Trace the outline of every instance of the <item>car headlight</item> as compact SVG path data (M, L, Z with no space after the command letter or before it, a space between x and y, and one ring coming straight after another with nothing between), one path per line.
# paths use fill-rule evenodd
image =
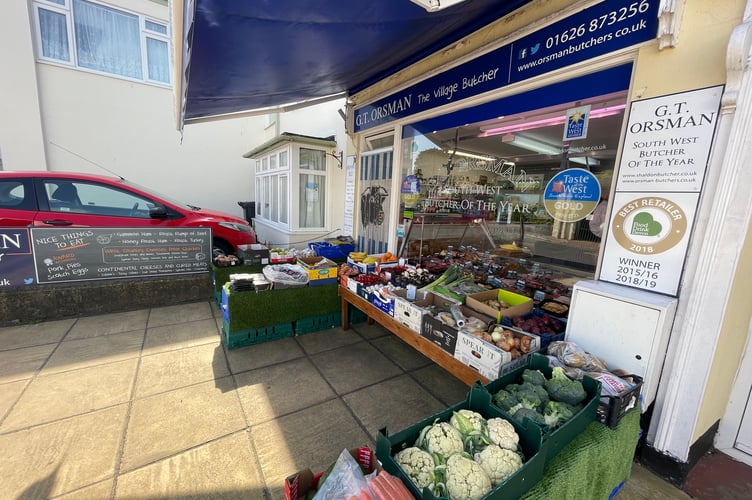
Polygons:
M219 225L228 229L240 232L250 233L254 232L250 225L228 222L220 222Z

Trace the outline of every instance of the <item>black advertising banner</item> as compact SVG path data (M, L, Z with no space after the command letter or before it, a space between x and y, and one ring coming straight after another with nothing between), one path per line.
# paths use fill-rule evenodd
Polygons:
M211 253L211 230L207 228L85 228L32 228L31 233L37 280L39 284L104 279L144 277L208 272Z
M21 228L0 228L0 289L3 288L30 285L36 283L34 269L34 263L31 249L29 229L25 227Z

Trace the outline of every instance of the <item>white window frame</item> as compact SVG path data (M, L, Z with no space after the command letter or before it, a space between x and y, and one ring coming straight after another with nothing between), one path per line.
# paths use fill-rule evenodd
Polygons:
M131 81L136 81L166 87L172 87L172 67L171 32L169 22L110 5L94 0L84 0L90 3L135 16L139 19L141 63L141 79L84 67L78 65L76 45L74 31L72 0L64 0L62 5L51 0L33 0L37 61L75 68L78 70L108 76ZM69 60L65 60L43 56L42 37L39 13L40 9L64 15L67 32L68 52ZM149 79L149 64L147 48L147 42L149 38L166 43L168 63L167 73L168 81L164 82L159 80ZM165 34L160 32L147 28L147 22L165 27Z
M331 171L328 156L325 156L325 168L321 170L300 169L300 148L321 151L326 155L328 150L323 147L313 145L292 143L270 151L255 158L255 171L254 198L256 202L256 217L259 221L284 231L307 232L319 232L326 231L329 226L330 216L329 212L331 197L330 187L331 181ZM321 227L300 227L299 219L300 197L300 175L308 173L324 176L324 221ZM287 217L287 222L281 221L279 203L276 210L276 218L268 217L265 208L267 203L271 203L274 195L267 196L266 182L272 185L271 177L277 177L277 198L278 202L286 199ZM286 194L283 198L281 190L284 183L287 187ZM268 214L273 214L275 210L269 205ZM281 182L284 177L286 183Z

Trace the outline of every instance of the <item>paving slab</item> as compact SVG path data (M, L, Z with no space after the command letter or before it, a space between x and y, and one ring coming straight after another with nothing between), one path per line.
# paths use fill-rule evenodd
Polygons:
M47 344L5 351L0 351L0 383L5 383L32 378L37 371L41 368L52 353L57 348L57 344Z
M29 380L22 380L3 384L0 384L0 423L2 423L3 419L10 409L17 401L23 391L29 383Z
M115 498L132 499L146 496L150 498L223 499L221 500L264 498L264 486L258 463L251 450L249 438L246 431L240 431L195 447L171 457L119 476Z
M360 322L362 323L352 324L350 330L357 332L361 336L366 339L372 339L389 335L393 335L389 331L382 326L376 323L370 325L366 322Z
M443 403L447 407L459 402L465 400L470 388L465 383L454 377L438 365L433 364L413 371L410 374L435 397Z
M298 411L336 397L335 393L308 358L301 358L279 364L241 373L235 376L238 394L250 426Z
M145 330L149 315L149 309L143 309L132 311L85 317L79 318L71 328L66 340L80 339L114 334L136 330Z
M20 431L0 435L0 478L3 485L2 494L3 498L17 498L42 499L72 491L114 476L116 460L127 411L127 405L123 404L115 407L70 418Z
M404 429L443 410L446 406L428 392L407 374L342 396L344 400L358 420L362 423L374 442L380 428L387 427L391 434Z
M133 331L75 340L66 340L61 343L41 370L43 375L109 363L137 357L140 355L146 332L142 329Z
M168 325L180 324L194 321L214 318L209 301L196 303L180 304L171 306L152 308L150 312L147 327L151 328Z
M292 337L253 345L235 349L225 349L226 356L230 367L230 371L235 374L276 364L305 356L305 353L296 339Z
M149 355L142 358L136 385L135 397L139 398L203 382L211 381L228 376L230 374L221 344L212 343Z
M403 373L401 369L375 348L366 341L322 352L311 357L313 361L326 379L340 395L348 393L366 386L371 385Z
M144 354L146 355L210 343L219 344L220 340L216 327L216 322L212 319L204 319L202 320L193 320L188 322L148 328L144 348Z
M213 381L189 386L133 401L125 442L121 467L122 472L126 472L184 451L188 449L238 431L246 427L240 404L230 376Z
M362 342L363 339L356 335L351 331L345 331L338 327L300 335L295 338L308 355L314 354L359 342Z
M53 343L54 344L58 342L67 334L71 327L76 321L76 319L67 319L34 324L14 326L0 328L0 351Z
M0 426L0 432L7 432L64 418L83 414L127 402L130 398L138 360L131 359L113 363L37 377L31 382Z
M272 499L284 499L284 479L298 470L309 468L315 472L323 471L336 460L342 450L360 446L374 446L374 444L340 399L329 401L283 417L251 427L251 436L259 459L266 484L270 491Z
M413 347L394 335L388 335L371 340L371 344L375 346L378 350L391 359L392 361L403 369L408 371L433 364L432 361Z

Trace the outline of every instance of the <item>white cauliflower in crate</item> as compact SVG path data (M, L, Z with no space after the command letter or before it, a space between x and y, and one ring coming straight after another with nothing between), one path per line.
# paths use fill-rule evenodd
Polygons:
M447 459L445 475L447 492L452 500L478 500L491 491L492 487L490 478L483 468L476 462L460 454L456 454Z
M513 451L517 450L519 442L519 437L512 423L502 418L490 418L487 422L488 433L491 441L502 448Z
M462 437L460 433L457 429L447 422L440 422L424 427L414 445L430 453L435 453L445 459L455 454L464 452L464 445Z
M434 474L435 464L433 458L429 453L417 447L409 447L395 454L395 460L416 485L421 492L425 486L433 490L435 479L435 472Z
M511 450L502 448L496 445L490 445L480 452L475 454L474 459L483 469L488 475L494 487L502 483L511 475L522 467L522 460L516 452Z

